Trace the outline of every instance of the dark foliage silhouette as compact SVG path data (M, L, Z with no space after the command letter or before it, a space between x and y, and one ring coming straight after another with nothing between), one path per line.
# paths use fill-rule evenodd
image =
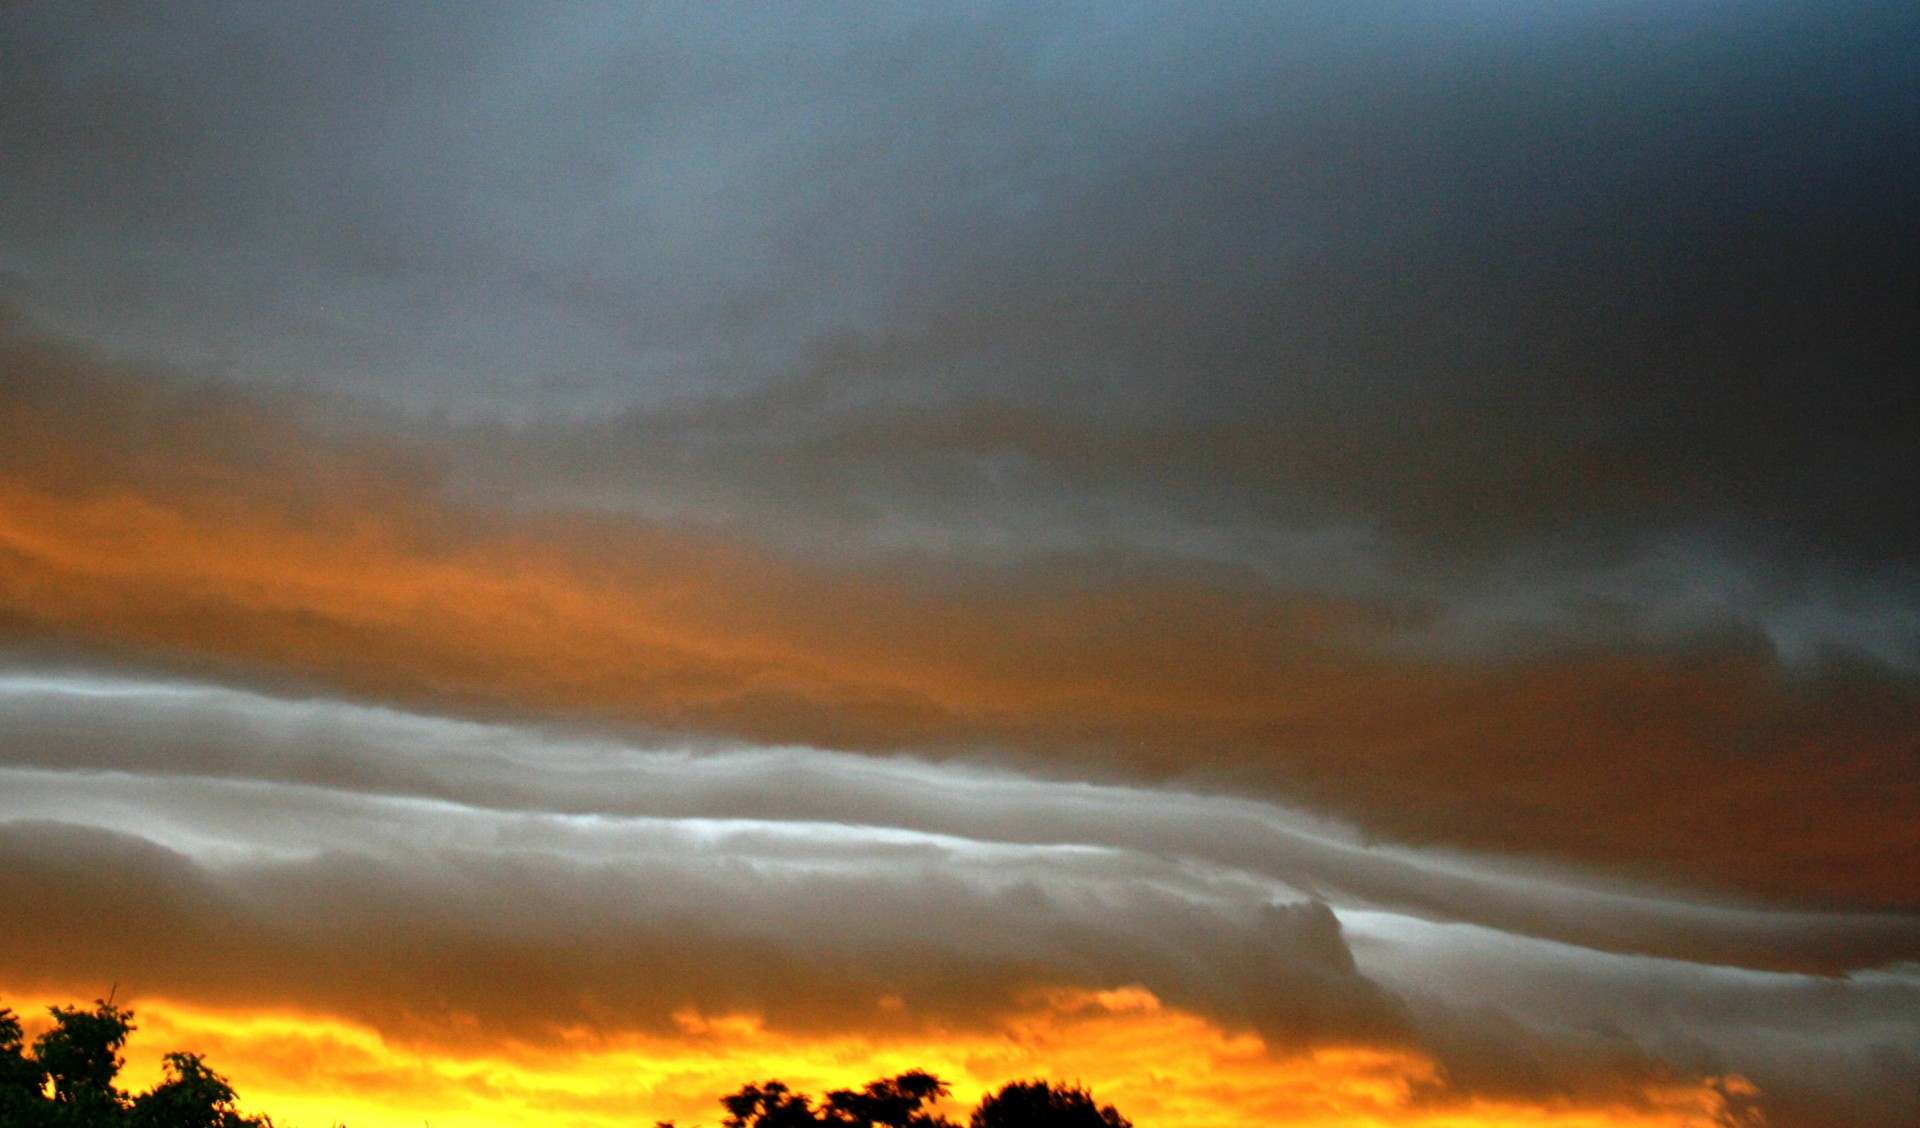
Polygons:
M132 1096L114 1085L123 1061L120 1052L134 1029L133 1012L101 999L90 1009L50 1007L56 1025L25 1047L21 1023L10 1009L0 1008L0 1128L272 1128L268 1117L244 1117L233 1108L236 1095L227 1080L207 1067L198 1054L167 1053L165 1079L148 1092Z
M720 1100L728 1115L723 1128L808 1128L827 1125L836 1128L959 1128L944 1117L922 1111L926 1104L948 1094L950 1089L936 1077L923 1071L910 1071L892 1078L872 1081L860 1090L832 1090L815 1109L809 1096L791 1091L785 1084L774 1079L759 1085L748 1085Z
M59 1007L51 1009L57 1025L35 1041L32 1056L51 1084L57 1122L79 1124L103 1123L125 1106L126 1096L112 1084L123 1062L119 1054L133 1028L131 1011L117 1008L105 1001L99 1001L93 1010Z
M799 1128L819 1123L807 1095L792 1093L785 1084L771 1079L763 1085L747 1085L737 1092L720 1100L728 1114L722 1124L727 1128Z
M1110 1105L1097 1105L1090 1092L1079 1086L1064 1086L1037 1079L1006 1084L997 1093L986 1095L971 1117L970 1128L1132 1128L1131 1122Z
M44 1073L36 1061L26 1055L21 1024L11 1010L0 1009L0 1124L8 1125L33 1123L32 1116L36 1107L43 1102Z
M870 1082L861 1091L835 1090L828 1094L823 1110L825 1122L834 1125L894 1128L943 1128L950 1123L944 1118L921 1113L924 1104L948 1095L949 1087L932 1074L917 1070L901 1074L891 1079Z
M924 1106L949 1094L950 1088L938 1078L921 1070L871 1082L860 1090L833 1090L816 1106L808 1095L795 1092L778 1080L748 1085L720 1100L727 1113L722 1128L960 1128L946 1117L926 1111ZM1034 1080L1013 1082L984 1097L971 1118L968 1128L1132 1128L1131 1122L1110 1105L1098 1105L1086 1088ZM669 1121L655 1128L673 1128Z
M225 1078L207 1068L198 1054L176 1052L165 1055L166 1079L152 1090L132 1099L130 1123L136 1128L238 1128L263 1122L242 1117L232 1108L236 1095Z

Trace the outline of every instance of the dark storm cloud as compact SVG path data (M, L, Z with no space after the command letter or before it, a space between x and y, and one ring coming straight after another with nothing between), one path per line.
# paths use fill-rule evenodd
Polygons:
M926 10L492 7L30 6L10 9L3 123L9 293L36 322L112 353L433 414L516 420L525 430L476 435L471 481L492 496L696 514L817 540L1008 553L1073 543L1230 559L1308 581L1423 583L1471 603L1475 574L1521 562L1520 602L1572 628L1656 635L1734 627L1813 654L1835 642L1912 663L1915 340L1916 36L1900 5L1619 3L1533 9L1517 5ZM1700 550L1690 584L1659 575L1659 559Z
M1143 78L1172 78L1171 94L1218 81L1191 63L1233 30L1217 18L1154 47L1171 17L1039 16L981 8L922 14L842 9L762 10L701 5L645 11L494 4L477 18L470 8L203 6L112 10L50 6L15 12L6 131L23 157L8 178L21 226L9 256L25 304L61 329L90 329L122 349L257 380L324 383L402 406L577 411L714 390L782 375L819 335L858 329L883 312L897 283L973 240L970 230L1064 171L1105 157L1056 152L1059 137L1103 121L1115 135L1135 112L1166 116L1139 87ZM1134 51L1151 48L1145 73L1104 97ZM1118 40L1118 60L1096 49L1102 35ZM111 271L128 258L151 273Z
M1754 9L1712 17L1611 5L1541 27L1435 26L1425 51L1395 40L1372 61L1282 89L1286 65L1243 83L1232 113L1199 114L1053 193L1015 226L974 228L968 249L900 296L901 317L820 354L807 382L677 414L638 413L570 449L560 435L530 438L525 461L555 465L553 494L599 485L600 498L620 498L619 476L635 466L685 511L726 514L773 481L773 506L886 535L992 552L1064 539L1226 558L1315 583L1341 571L1357 586L1387 560L1426 578L1448 601L1500 594L1586 628L1655 637L1697 629L1755 630L1802 654L1836 639L1910 665L1915 418L1911 387L1915 189L1912 31L1863 18ZM1877 640L1858 619L1908 623Z

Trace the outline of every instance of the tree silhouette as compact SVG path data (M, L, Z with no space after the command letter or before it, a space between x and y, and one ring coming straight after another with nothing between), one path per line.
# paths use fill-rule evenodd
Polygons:
M199 1054L174 1052L164 1056L167 1079L152 1090L132 1100L130 1124L135 1128L246 1128L265 1124L264 1118L244 1118L232 1107L236 1095L227 1079L207 1068Z
M859 1091L844 1089L829 1092L816 1110L807 1094L796 1093L777 1079L746 1087L720 1099L728 1114L722 1128L925 1128L959 1128L946 1118L921 1111L927 1103L948 1094L950 1088L932 1074L917 1070L869 1083Z
M10 1009L0 1008L0 1128L271 1128L270 1118L241 1116L234 1108L235 1093L227 1080L207 1067L199 1054L170 1053L165 1056L166 1079L149 1091L132 1097L113 1084L123 1064L120 1052L134 1029L133 1012L99 999L92 1009L50 1007L55 1026L35 1040L30 1051L24 1047L21 1023Z
M858 1128L955 1128L946 1118L921 1112L924 1104L950 1094L949 1086L928 1072L915 1070L887 1079L870 1082L861 1091L831 1090L821 1110L821 1123Z
M734 1094L721 1098L721 1104L729 1114L723 1121L724 1128L806 1128L820 1123L812 1110L810 1098L803 1094L793 1094L783 1082L770 1080L763 1085L747 1085Z
M944 1116L924 1111L927 1104L949 1094L950 1087L930 1073L917 1070L869 1083L861 1090L831 1090L816 1108L808 1094L795 1092L778 1079L745 1086L720 1100L727 1113L724 1128L960 1128ZM1131 1122L1110 1105L1098 1105L1085 1087L1034 1080L1013 1082L984 1097L972 1116L968 1128L1132 1128ZM655 1128L673 1128L672 1122L659 1122Z
M970 1128L1132 1128L1131 1122L1110 1105L1097 1105L1090 1092L1080 1086L1057 1086L1045 1080L1010 1082L996 1093L986 1096L971 1117Z
M133 1029L132 1013L100 999L92 1010L60 1007L50 1008L57 1024L34 1042L33 1059L52 1086L53 1124L88 1125L113 1123L127 1107L127 1096L112 1084L123 1063L119 1053Z
M43 1094L44 1074L38 1063L26 1054L21 1023L10 1009L0 1008L0 1125L32 1125L40 1122L39 1110L46 1102Z

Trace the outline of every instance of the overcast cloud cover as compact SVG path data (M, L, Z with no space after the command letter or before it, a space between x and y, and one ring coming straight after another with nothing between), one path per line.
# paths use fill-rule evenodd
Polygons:
M1441 1063L1451 1095L1616 1094L1675 1079L1746 1077L1773 1124L1907 1124L1920 1114L1920 520L1920 253L1920 26L1907 3L1474 3L960 5L8 4L0 18L0 876L12 905L0 990L94 990L96 979L235 1006L293 1003L397 1028L441 1008L667 1030L677 1006L756 1008L799 1031L885 1023L832 1000L899 993L917 1018L990 1028L1036 984L1147 990L1279 1045L1409 1046ZM543 967L514 993L459 968ZM123 902L128 929L87 914Z

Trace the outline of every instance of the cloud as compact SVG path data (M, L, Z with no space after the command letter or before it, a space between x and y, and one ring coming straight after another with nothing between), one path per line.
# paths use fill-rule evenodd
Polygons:
M883 1020L882 996L905 996L921 1014L977 1021L1013 1004L1016 990L1061 983L1153 982L1171 998L1197 996L1280 1039L1391 1031L1391 1007L1355 975L1332 916L1272 880L1188 872L1180 863L1096 843L979 839L860 819L874 783L850 793L833 779L859 762L792 752L719 759L555 743L529 731L499 732L337 708L284 707L263 699L185 694L186 726L200 734L208 710L227 714L229 777L7 768L8 863L16 975L75 977L119 966L149 992L273 998L284 981L356 1016L386 1018L448 1007L502 1024L581 1022L583 1000L656 1027L690 1005L708 1013L747 1009L791 1026ZM425 793L351 791L246 778L256 732L325 765L329 743L406 757L407 747L382 748L392 730L414 736L419 766L466 779L467 737L512 748L514 808L462 804ZM767 802L783 774L806 808L831 807L836 818L734 813ZM542 804L540 777L584 772L618 780L619 798L579 810L602 787L581 779ZM135 693L127 703L163 732L171 698ZM1004 780L974 801L994 808L1015 781ZM78 724L106 698L55 694L81 706ZM164 769L171 758L143 740L134 746ZM656 804L694 814L645 814Z
M1624 1062L1650 1055L1683 1074L1722 1075L1737 1061L1737 1072L1758 1085L1778 1122L1811 1125L1912 1117L1917 1107L1913 1093L1882 1069L1903 1052L1905 1016L1912 1013L1920 986L1909 965L1835 978L1758 972L1532 943L1475 926L1350 913L1343 919L1361 967L1400 994L1459 1083L1499 1092L1536 1086L1544 1076L1588 1066L1599 1080Z
M286 861L319 855L332 839L305 837L291 807L314 802L327 818L368 825L348 836L368 851L412 818L452 820L430 840L450 845L453 826L472 820L474 844L504 836L593 862L653 849L678 850L687 843L666 829L675 820L692 820L694 838L741 836L750 845L762 821L805 828L767 847L811 845L853 866L859 857L938 855L969 842L1005 845L1013 854L982 856L1003 873L1017 873L1019 851L1086 866L1085 885L1108 863L1075 852L1090 845L1144 858L1191 857L1227 872L1261 875L1267 894L1334 896L1614 950L1714 962L1831 973L1905 957L1916 938L1903 915L1826 915L1632 894L1517 867L1504 870L1360 842L1350 831L1256 801L1197 792L1157 791L1149 803L1137 787L1040 780L984 767L711 744L644 752L609 738L565 737L535 729L443 720L323 701L292 702L200 686L37 674L0 680L16 817L59 816L62 772L107 773L83 802L122 811L183 810L169 821L135 826L98 813L85 818L136 831L179 851L244 861L254 849ZM836 831L849 813L902 834L869 840ZM419 844L403 835L388 846L395 857L411 854ZM383 807L377 796L409 796L401 807ZM625 838L607 818L632 820Z
M819 554L915 552L988 565L1089 552L1246 570L1281 588L1439 607L1437 644L1482 653L1601 640L1677 645L1750 634L1807 667L1837 655L1920 670L1919 591L1906 507L1917 484L1910 384L1913 180L1892 160L1916 128L1905 87L1917 47L1897 5L1617 5L1547 12L1065 11L972 6L915 13L556 13L510 3L458 21L431 10L182 7L168 14L17 8L0 125L10 150L4 299L41 333L204 389L209 381L317 401L335 431L424 434L438 474L469 501L527 512L592 510L720 527Z
M1699 902L1490 859L1367 846L1347 830L1262 803L1170 789L1044 781L993 769L777 748L676 749L180 684L84 679L40 673L5 680L4 852L8 982L41 992L109 977L139 994L233 1006L294 1006L376 1026L397 1038L460 1038L449 1016L468 1016L472 1038L555 1038L573 1027L663 1033L684 1013L750 1013L794 1033L991 1030L1044 990L1143 987L1164 1001L1283 1046L1356 1044L1432 1052L1465 1094L1534 1098L1570 1083L1616 1098L1660 1077L1748 1076L1801 1102L1838 1099L1822 1071L1794 1068L1800 1057L1831 1063L1871 1094L1894 1092L1916 984L1903 966L1858 970L1914 955L1920 935L1910 917L1805 913ZM1801 965L1826 975L1731 968L1762 952L1767 966ZM64 733L67 747L35 754L35 732ZM1792 1016L1803 1042L1765 1033Z
M668 523L481 509L448 496L433 446L330 438L270 403L98 374L59 354L17 353L12 362L0 507L0 603L16 644L90 663L106 657L460 709L570 715L760 741L940 755L994 753L1044 768L1183 779L1312 805L1394 839L1553 855L1806 899L1901 907L1911 903L1914 784L1901 753L1915 722L1907 681L1869 668L1806 674L1782 666L1740 637L1685 648L1567 642L1513 657L1434 652L1429 604L1287 589L1235 571L1097 555L987 567L902 555L825 556L785 552L751 536Z
M452 415L477 429L466 456L489 493L835 528L834 535L933 538L956 513L1005 547L1047 528L1177 550L1187 538L1230 533L1242 564L1286 536L1372 528L1395 571L1456 576L1547 543L1630 559L1702 536L1795 582L1893 585L1912 603L1910 330L1913 179L1893 160L1916 126L1906 91L1916 45L1897 4L1615 5L1557 12L1030 11L981 5L916 13L572 13L501 4L479 19L354 5L322 13L206 5L110 20L45 8L18 14L8 94L11 301L50 331L112 355L340 401L416 423Z

